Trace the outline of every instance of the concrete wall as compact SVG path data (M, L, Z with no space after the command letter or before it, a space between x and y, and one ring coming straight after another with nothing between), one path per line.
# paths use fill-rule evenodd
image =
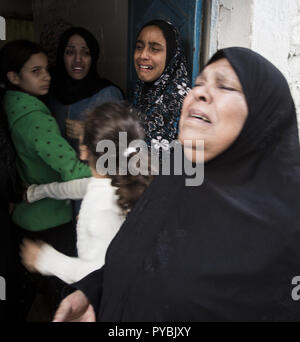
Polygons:
M6 25L5 18L1 16L0 17L0 40L5 40L6 38Z
M212 0L212 4L209 51L208 56L212 55L217 49L232 46L241 46L250 48L266 57L281 70L288 80L297 108L300 130L300 0Z
M34 18L36 35L38 40L44 23L51 22L56 19L62 19L76 26L82 26L91 31L100 43L101 55L98 69L101 76L106 77L118 85L125 91L127 79L127 42L128 0L69 0L65 1L57 0L32 0Z
M231 46L241 46L250 48L251 44L251 34L252 4L252 0L212 0L210 40L210 51L209 55L211 55L219 49Z

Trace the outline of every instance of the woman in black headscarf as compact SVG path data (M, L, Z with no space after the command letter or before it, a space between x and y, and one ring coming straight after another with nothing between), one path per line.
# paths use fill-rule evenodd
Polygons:
M61 36L58 47L56 66L50 92L50 99L49 106L53 113L58 123L63 136L78 153L79 147L79 138L83 131L83 123L88 111L103 103L123 100L123 96L120 90L108 80L100 77L97 71L97 61L99 57L99 46L97 41L93 35L85 29L80 27L72 27L64 32ZM81 201L74 201L74 220L79 212Z
M201 187L186 187L184 176L157 177L140 199L108 249L105 267L73 286L80 290L66 298L57 315L56 320L82 317L85 321L95 319L93 308L99 321L298 321L300 317L300 307L293 289L300 267L300 152L295 107L287 82L281 73L267 60L253 51L243 48L227 48L216 53L198 77L195 86L185 99L181 115L179 139L184 146L185 157L194 162L202 151L197 149L197 140L204 140L204 156L205 178ZM67 311L76 298L81 300L76 306Z
M62 134L77 151L78 149L78 139L81 132L81 123L85 116L85 111L103 103L113 101L119 101L123 99L121 91L108 80L100 77L97 71L97 63L99 56L99 46L97 41L93 35L85 29L80 27L72 27L64 32L61 36L58 47L56 67L51 87L50 106L59 124Z
M178 126L181 108L185 96L189 90L190 82L186 66L186 59L181 44L178 31L173 25L162 20L153 20L144 25L138 34L136 44L134 55L134 61L135 69L139 78L136 85L133 102L134 107L138 109L140 113L140 118L144 126L146 135L145 139L149 147L152 142L155 148L167 148L169 143L176 139L178 134Z

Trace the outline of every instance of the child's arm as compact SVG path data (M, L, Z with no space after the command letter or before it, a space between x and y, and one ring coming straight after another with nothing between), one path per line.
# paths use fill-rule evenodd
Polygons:
M55 182L48 184L37 185L35 184L31 185L27 190L27 201L30 203L40 200L44 198L51 198L61 200L70 199L75 200L82 199L87 192L87 188L90 178L84 178L82 179L78 179L67 182Z
M26 240L21 248L21 255L23 263L30 271L37 271L44 275L52 275L57 277L69 284L73 283L78 281L90 273L102 267L104 263L106 251L111 241L118 231L123 221L116 213L111 210L100 210L98 214L93 216L92 222L88 222L88 226L83 229L89 233L84 242L79 239L78 244L84 243L85 247L85 258L81 257L69 257L57 251L51 246L47 244L39 244ZM86 241L87 237L90 241Z

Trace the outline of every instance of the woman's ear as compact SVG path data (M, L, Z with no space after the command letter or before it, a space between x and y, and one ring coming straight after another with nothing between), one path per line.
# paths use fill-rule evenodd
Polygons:
M15 72L14 71L10 71L6 74L7 78L11 84L18 86L20 83L20 79L19 75Z

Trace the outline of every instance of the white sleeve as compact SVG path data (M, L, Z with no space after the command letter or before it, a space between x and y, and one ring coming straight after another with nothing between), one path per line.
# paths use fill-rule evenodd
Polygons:
M78 281L93 271L103 266L104 262L96 260L89 261L74 257L70 257L59 252L49 245L45 244L41 249L35 267L41 274L49 276L55 276L59 278L68 284L71 284Z
M71 181L65 182L54 182L54 183L38 185L34 184L30 186L27 190L27 199L29 204L47 197L60 200L70 199L75 200L82 199L86 193L88 184L92 178L83 178L81 179L76 179Z
M83 278L90 273L104 266L106 251L110 243L118 231L123 221L116 213L109 210L103 210L92 221L93 223L86 227L89 233L90 239L88 242L88 258L84 259L79 257L69 257L57 251L52 247L46 244L41 249L35 266L38 271L44 275L52 275L57 277L69 284L76 282Z

